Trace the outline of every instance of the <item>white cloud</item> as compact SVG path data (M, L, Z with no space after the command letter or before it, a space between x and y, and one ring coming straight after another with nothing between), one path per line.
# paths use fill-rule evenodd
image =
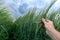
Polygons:
M55 7L59 8L60 6L60 0L57 0L55 4Z
M56 10L60 8L60 0L57 0L53 6L52 7L50 11L52 10L52 11Z
M18 10L16 11L17 15L19 14L18 11L19 6L23 4L24 3L26 3L28 5L28 9L30 7L35 7L36 6L39 10L39 8L42 9L46 6L46 7L50 4L52 0L4 0L7 5L11 5L16 9L14 10ZM60 7L60 0L57 0L55 4L53 5L52 9L56 9ZM15 6L14 7L14 5L15 5Z

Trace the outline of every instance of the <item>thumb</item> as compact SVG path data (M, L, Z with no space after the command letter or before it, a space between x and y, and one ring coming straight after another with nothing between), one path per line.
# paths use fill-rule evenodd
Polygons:
M42 17L42 21L45 25L46 24L46 20L43 18Z

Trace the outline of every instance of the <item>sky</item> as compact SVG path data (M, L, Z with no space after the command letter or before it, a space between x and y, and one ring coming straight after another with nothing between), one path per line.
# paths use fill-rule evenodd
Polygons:
M32 7L32 8L35 7L36 7L39 12L41 9L46 9L44 8L49 6L48 5L53 1L51 0L4 0L4 4L9 7L12 12L12 15L14 19L15 19L22 15L26 12L27 12L28 9ZM55 10L59 8L60 6L60 0L57 0L53 6L52 6L51 10Z

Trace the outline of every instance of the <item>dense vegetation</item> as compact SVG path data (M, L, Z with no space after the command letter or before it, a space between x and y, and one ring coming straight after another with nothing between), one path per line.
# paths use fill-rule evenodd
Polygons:
M19 18L14 21L10 14L11 14L11 12L7 7L2 4L2 6L0 3L0 40L51 40L51 38L47 35L45 31L46 31L44 27L44 25L41 20L43 18L49 19L49 20L53 21L54 24L56 29L59 31L60 31L60 14L59 10L53 11L54 12L49 12L49 10L53 5L55 2L54 0L49 6L47 9L43 10L40 11L38 15L37 13L35 8L29 10L24 16L20 16ZM35 15L36 13L37 15Z

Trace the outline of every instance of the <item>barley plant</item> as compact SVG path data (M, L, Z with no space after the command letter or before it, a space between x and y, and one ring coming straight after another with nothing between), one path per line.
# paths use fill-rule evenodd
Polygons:
M29 11L24 16L20 16L20 17L14 21L10 14L11 14L11 11L5 6L3 4L2 5L0 4L0 40L52 40L46 33L46 31L44 27L44 25L41 20L42 18L45 18L50 20L53 21L54 25L55 26L56 30L60 31L60 12L59 12L60 10L56 10L57 11L49 12L50 9L53 5L56 2L54 1L49 5L50 6L45 9L45 10L42 10L37 14L37 12L36 12L36 8L33 8L33 9L29 9ZM36 15L37 14L37 15Z
M9 13L11 13L7 7L2 3L2 0L0 2L0 40L8 40L10 31L11 31L12 27L11 25L13 24L13 20L11 16L10 17L11 14Z

